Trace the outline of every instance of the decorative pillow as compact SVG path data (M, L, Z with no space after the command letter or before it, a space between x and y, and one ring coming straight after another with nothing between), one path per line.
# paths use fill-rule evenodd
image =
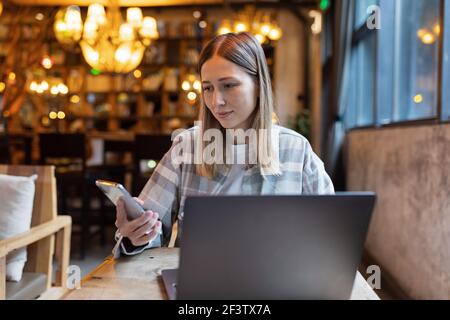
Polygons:
M35 189L35 182L37 174L30 177L14 176L0 174L0 240L5 239L26 231L30 229ZM6 267L6 280L17 282L21 280L24 266L27 259L27 255L26 248L22 248L11 253L7 256Z

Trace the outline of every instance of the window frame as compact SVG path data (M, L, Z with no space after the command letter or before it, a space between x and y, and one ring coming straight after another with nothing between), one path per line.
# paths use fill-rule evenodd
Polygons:
M353 30L351 48L353 53L359 43L369 37L372 32L376 32L375 48L375 63L373 106L373 123L370 125L358 125L357 123L346 130L362 129L385 128L425 125L433 125L437 124L450 123L450 90L443 90L450 87L450 0L439 0L439 20L441 27L441 36L438 37L437 44L438 56L437 65L436 116L425 118L410 120L395 120L395 89L393 85L392 93L389 97L391 100L391 106L389 112L389 122L383 123L381 117L381 104L386 93L380 80L384 75L382 71L383 62L381 58L381 43L386 43L392 40L393 45L397 39L394 32L389 32L385 30L394 30L395 22L395 10L396 2L391 0L378 0L377 4L381 9L381 21L382 25L380 30L369 30L365 23ZM392 55L394 58L395 52L395 46L391 45ZM391 76L392 85L395 82L394 71ZM356 117L358 120L359 114L359 108L356 108ZM445 56L448 57L447 61L443 60ZM388 39L382 38L388 34ZM446 108L443 107L447 100ZM387 15L385 12L391 12Z

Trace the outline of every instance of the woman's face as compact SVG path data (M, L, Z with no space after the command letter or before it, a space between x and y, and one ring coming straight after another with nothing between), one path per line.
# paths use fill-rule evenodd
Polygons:
M202 65L201 72L202 86L204 103L223 127L227 129L249 129L253 119L252 115L256 107L257 95L257 87L254 78L237 65L219 56L215 55Z

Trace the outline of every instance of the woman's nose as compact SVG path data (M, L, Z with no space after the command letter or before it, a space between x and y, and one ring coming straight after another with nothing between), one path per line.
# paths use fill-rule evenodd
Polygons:
M213 94L213 103L214 107L220 107L225 105L225 101L223 96L222 94L219 90L215 90Z

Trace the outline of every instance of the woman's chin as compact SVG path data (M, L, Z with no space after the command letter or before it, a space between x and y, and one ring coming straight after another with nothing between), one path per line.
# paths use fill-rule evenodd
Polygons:
M232 121L222 120L218 120L221 126L225 129L232 129L236 126L235 125Z

